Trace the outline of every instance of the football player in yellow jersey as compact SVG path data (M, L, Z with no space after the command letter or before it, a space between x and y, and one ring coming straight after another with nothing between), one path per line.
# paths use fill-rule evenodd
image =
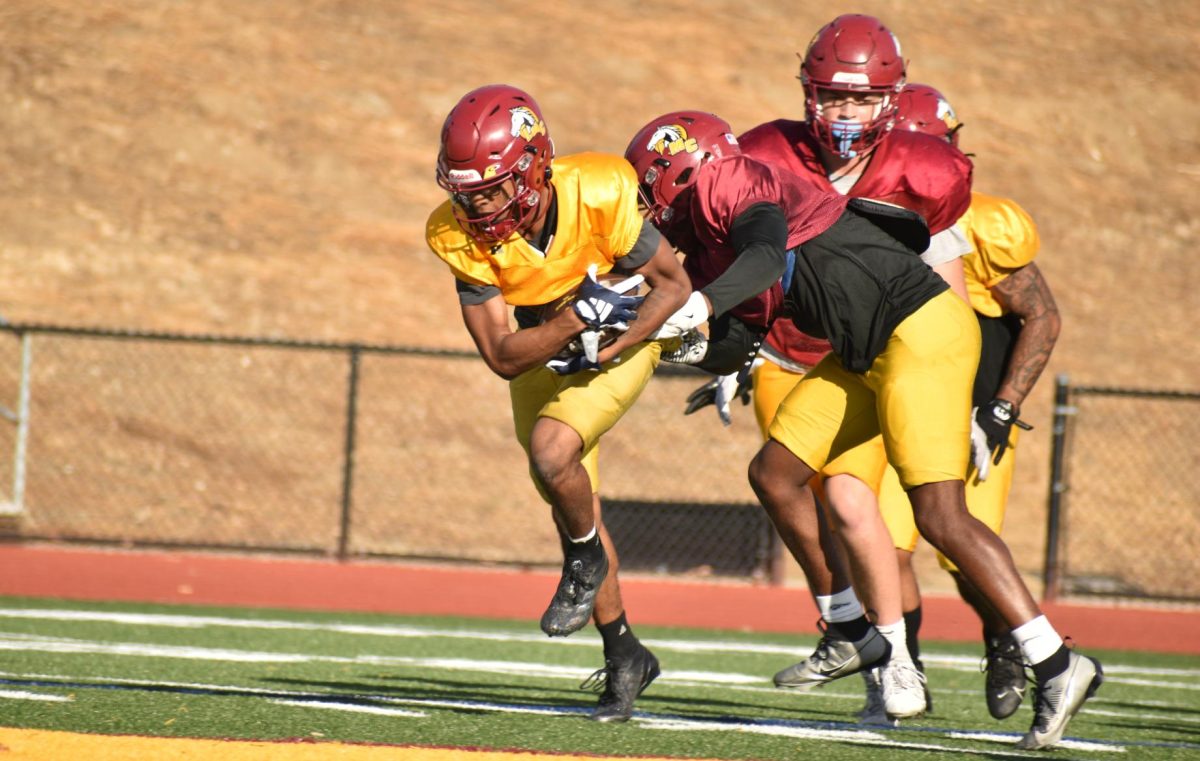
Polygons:
M1051 290L1034 261L1040 244L1036 227L1026 212L1012 200L972 192L971 206L957 223L973 247L963 260L968 293L982 330L982 354L973 392L972 457L973 471L966 480L966 499L969 512L999 535L1012 480L1018 435L1020 407L1045 368L1062 324ZM1003 620L949 560L939 553L939 563L953 575L963 598L981 617L986 648L986 695L989 712L999 720L1012 715L1023 700L1026 682L1020 650ZM902 593L910 650L916 655L921 601L911 559L919 537L910 504L893 469L888 468L880 492L880 508L895 543L901 571ZM942 94L928 85L908 84L900 95L896 129L927 133L956 144L961 123Z
M617 580L618 556L601 518L597 465L599 440L635 402L657 367L662 347L646 335L684 304L691 285L673 250L639 213L637 181L632 168L622 157L590 153L555 158L552 141L538 105L529 94L509 85L490 85L468 92L447 116L442 131L436 178L451 197L431 214L426 227L426 243L454 274L464 323L489 369L508 381L517 438L527 453L532 480L551 508L565 554L561 579L540 626L549 636L567 636L593 619L604 642L605 665L589 681L605 688L591 719L606 723L630 718L635 698L659 675L658 661L633 635L626 618ZM595 275L612 271L640 276L653 290L643 299L599 283ZM615 341L590 354L563 353L570 341L616 332ZM546 305L564 302L570 306L554 310ZM510 327L509 305L519 329Z

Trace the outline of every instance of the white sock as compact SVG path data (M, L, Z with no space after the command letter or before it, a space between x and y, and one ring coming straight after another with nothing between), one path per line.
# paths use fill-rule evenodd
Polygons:
M818 595L814 597L822 619L829 623L849 622L865 615L863 607L851 587L847 588L832 595Z
M897 660L911 660L911 656L907 648L906 625L903 617L894 623L889 625L876 624L876 628L891 645L891 658Z
M576 539L574 538L569 538L570 543L579 544L587 542L594 538L597 534L597 529L594 525L593 528L588 534L581 538Z
M1041 615L1014 629L1012 633L1018 644L1026 661L1031 665L1039 663L1049 658L1063 645L1063 641L1047 619L1045 615Z

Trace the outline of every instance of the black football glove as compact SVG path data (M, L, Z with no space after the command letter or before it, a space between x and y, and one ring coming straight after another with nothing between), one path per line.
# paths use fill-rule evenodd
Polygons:
M1024 430L1031 430L1032 426L1018 419L1018 411L1011 402L1003 399L995 399L975 409L974 422L985 438L987 451L993 454L991 462L998 465L1009 444L1010 431L1014 425Z
M596 371L601 370L601 365L582 354L557 356L546 362L545 366L560 375L571 375L585 370Z

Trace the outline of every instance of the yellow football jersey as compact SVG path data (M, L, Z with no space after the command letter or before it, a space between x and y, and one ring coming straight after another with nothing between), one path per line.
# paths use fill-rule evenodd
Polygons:
M963 257L964 273L970 302L975 311L987 317L1000 317L1004 310L989 290L1009 275L1033 261L1041 244L1036 227L1026 212L1012 200L990 196L973 191L971 205L957 223L972 245L973 250Z
M455 220L450 199L437 208L426 223L426 241L432 251L447 264L458 279L476 285L493 285L500 289L507 304L518 306L534 306L548 303L575 290L591 264L596 264L600 275L611 270L615 261L631 251L644 223L638 209L637 182L632 166L619 156L597 153L582 153L554 159L551 183L556 191L557 228L548 250L543 254L517 234L498 246L485 248L476 243Z

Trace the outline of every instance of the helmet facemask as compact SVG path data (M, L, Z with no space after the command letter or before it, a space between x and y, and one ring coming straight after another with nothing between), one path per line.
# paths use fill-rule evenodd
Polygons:
M670 161L659 157L645 172L638 187L639 198L648 211L655 225L660 226L669 225L676 215L676 202L691 183L691 178L694 172L694 167L687 167L668 183ZM710 159L711 155L706 155L705 161Z
M445 173L438 171L438 184L450 193L454 216L466 232L480 245L489 246L504 242L515 233L522 233L534 221L540 202L540 189L548 177L537 183L528 182L530 171L537 159L536 148L528 145L511 172L498 175L482 182L466 183L455 183ZM511 182L507 200L497 209L484 212L475 211L471 202L471 196L490 190L501 190Z
M812 130L820 143L843 159L851 159L870 152L890 131L894 125L898 87L831 87L805 82L806 102L806 116ZM838 93L845 97L852 95L872 95L880 98L871 117L862 121L827 118L824 112L827 107L822 105L828 93Z
M654 223L660 230L687 216L683 213L698 169L714 159L741 153L728 123L713 114L696 111L679 111L666 114L645 125L634 137L625 152L625 158L632 165L637 176L639 197Z
M537 104L528 93L507 84L483 86L466 94L448 115L444 124L437 164L437 184L450 193L454 217L466 233L480 246L493 247L510 239L515 233L524 233L537 219L543 191L550 177L554 146ZM497 198L502 192L507 198Z

